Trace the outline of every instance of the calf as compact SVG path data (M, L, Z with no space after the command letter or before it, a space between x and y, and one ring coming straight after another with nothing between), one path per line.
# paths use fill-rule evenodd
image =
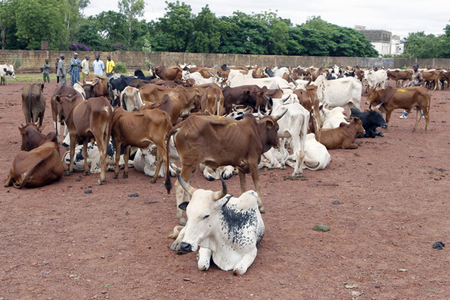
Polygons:
M377 127L387 128L387 124L383 117L381 113L375 110L370 110L362 113L359 109L355 108L351 108L351 118L357 117L361 120L366 133L363 135L358 136L358 138L369 137L374 138L378 135L379 136L384 136L383 132L377 132Z
M96 139L100 155L100 161L101 169L100 178L97 183L99 185L106 181L106 148L111 135L111 131L113 116L113 110L109 102L105 97L91 98L85 101L79 93L71 97L61 96L56 96L56 101L58 121L65 121L70 135L70 162L67 175L73 172L73 168L75 151L75 147L78 141L83 141L84 175L89 175L89 168L87 158L87 146L89 139Z
M121 147L135 146L145 150L153 143L156 145L159 153L161 155L165 165L167 165L168 159L166 159L166 149L164 145L164 140L167 133L172 127L168 114L162 110L156 109L148 109L137 112L130 112L126 111L122 108L118 108L114 114L112 129L112 135L114 140L117 154L121 152ZM128 169L129 149L126 149L124 156L125 166L123 178L128 178ZM119 160L120 156L116 154L116 167L114 173L114 178L118 178L119 166ZM151 182L155 183L158 177L159 170L161 166L160 160Z
M354 141L358 135L366 133L359 118L353 118L349 124L341 123L340 127L332 129L322 129L321 137L319 142L323 144L328 150L341 148L344 149L358 149L358 144L354 143Z
M395 89L391 87L379 90L375 89L370 92L366 102L371 109L372 104L377 105L377 109L386 114L386 123L389 124L390 118L393 110L399 108L404 109L409 113L413 108L417 108L417 113L416 122L412 132L415 132L421 117L421 110L422 110L426 121L425 130L426 132L428 130L429 122L429 113L431 98L431 93L425 88L420 86L418 87L412 87L401 89ZM388 128L386 127L386 132Z
M42 126L43 119L45 111L46 104L45 99L43 94L44 84L28 84L22 88L22 108L25 118L26 123L32 123L39 122L39 126Z
M24 151L17 154L13 161L13 165L5 182L5 187L12 185L16 188L30 187L40 187L51 183L60 179L63 175L64 171L59 152L59 146L55 135L51 136L51 140L47 139L39 146L27 152Z
M43 130L45 126L39 127L37 123L30 123L24 124L22 123L19 129L22 139L22 143L20 149L23 151L29 151L42 145L45 141L52 140L56 138L56 134L53 132L48 133L47 135L42 134L42 130Z
M199 270L204 271L209 270L211 259L221 269L225 271L232 270L234 275L243 275L256 258L258 245L264 236L265 228L263 220L258 208L258 194L254 191L247 191L238 198L227 195L227 188L225 183L222 179L222 190L215 192L208 190L196 189L186 183L178 173L178 179L182 188L191 196L190 202L183 202L178 206L185 211L188 217L186 225L178 234L177 229L172 236L177 239L171 244L171 249L176 251L180 254L199 251L197 258Z

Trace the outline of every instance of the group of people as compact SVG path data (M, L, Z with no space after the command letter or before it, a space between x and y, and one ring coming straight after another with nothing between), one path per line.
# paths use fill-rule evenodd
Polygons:
M69 66L66 73L65 64L65 57L62 53L59 58L56 59L55 67L56 67L57 82L61 86L67 86L66 78L67 72L70 76L70 83L73 88L74 84L80 81L80 71L83 80L90 74L89 61L89 55L86 55L84 60L80 61L78 58L78 54L74 53L73 57L74 58L70 59ZM106 70L106 76L111 77L115 73L116 69L115 64L110 55L107 55L106 67L102 60L100 60L100 56L98 53L92 65L92 68L95 75L104 76L104 71ZM49 75L51 66L48 59L46 59L41 69L43 76L44 82L50 82Z

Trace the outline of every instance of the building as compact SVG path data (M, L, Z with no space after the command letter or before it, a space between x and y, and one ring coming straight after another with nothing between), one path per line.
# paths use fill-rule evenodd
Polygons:
M365 26L361 26L357 25L354 29L364 34L368 40L370 40L374 47L378 52L380 56L389 55L397 55L402 54L404 49L404 45L401 41L399 36L393 35L390 31L382 30L367 30Z

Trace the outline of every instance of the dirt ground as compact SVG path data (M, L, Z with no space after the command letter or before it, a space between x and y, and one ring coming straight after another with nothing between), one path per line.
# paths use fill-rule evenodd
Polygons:
M450 190L449 137L450 91L432 91L430 131L424 134L424 119L420 122L418 132L411 133L415 121L412 115L407 119L399 119L401 110L395 111L386 137L358 140L363 143L358 150L331 150L332 163L323 171L304 171L304 178L296 181L283 179L292 173L292 169L261 171L260 177L266 212L263 217L267 231L259 247L256 259L245 275L236 277L213 266L208 272L197 271L196 254L178 255L169 248L172 242L167 236L177 224L174 193L167 195L161 178L156 184L150 184L150 178L132 169L129 178L112 179L113 172L107 173L107 183L97 187L98 174L83 176L77 173L42 188L18 190L12 187L2 188L0 202L0 299L312 299L450 299L449 249L450 205L447 201ZM24 118L21 108L21 89L24 83L12 83L0 87L1 158L0 167L5 177L20 146L19 127ZM44 134L54 130L51 120L50 97L57 85L53 82L44 89L47 99ZM208 182L197 170L190 183L195 187L220 190L220 182ZM228 191L236 196L240 194L239 181L236 176L227 181ZM319 223L331 227L329 232L318 232L311 229ZM431 247L438 240L448 245L442 251ZM128 197L137 192L139 197ZM249 186L253 187L248 175Z

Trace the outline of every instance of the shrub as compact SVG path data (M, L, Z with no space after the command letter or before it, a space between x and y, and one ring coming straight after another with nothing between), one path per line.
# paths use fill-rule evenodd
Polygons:
M114 52L116 50L122 51L124 51L128 50L127 46L124 44L118 43L116 44L111 44L111 46Z
M118 62L115 64L116 68L116 72L119 73L126 73L127 71L127 69L125 64L121 62Z
M74 51L90 51L90 48L82 44L78 43L71 43L69 46L69 50Z
M16 55L14 55L10 60L10 64L12 64L13 65L15 70L19 69L22 65L22 61L21 57L20 57Z

